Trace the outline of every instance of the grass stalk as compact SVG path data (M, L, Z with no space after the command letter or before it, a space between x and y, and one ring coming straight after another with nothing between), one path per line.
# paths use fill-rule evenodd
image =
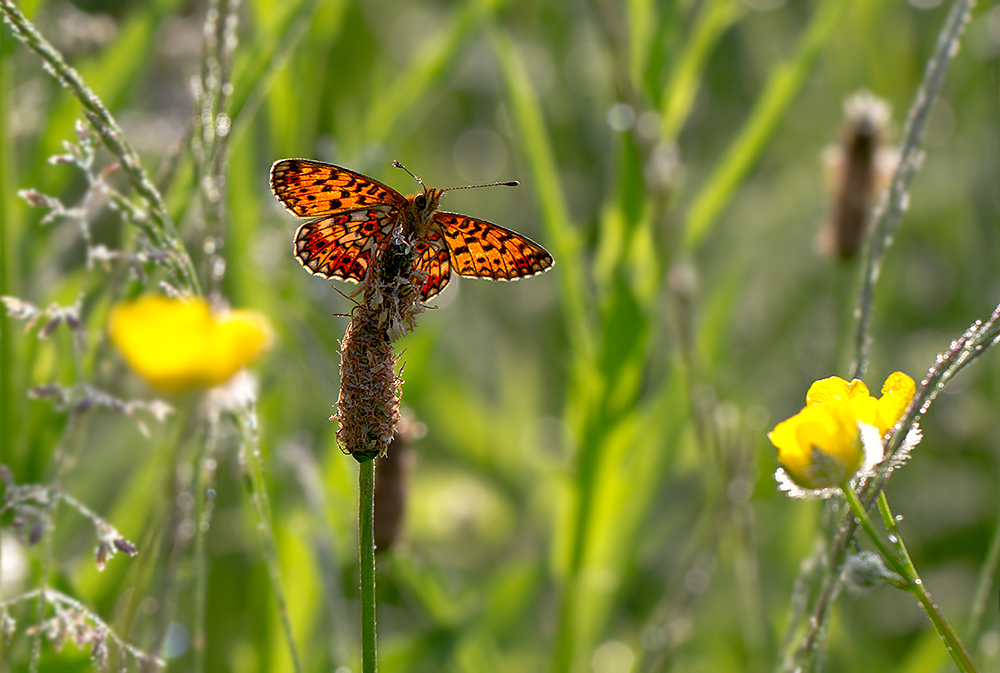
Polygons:
M191 260L178 236L160 194L142 167L138 155L127 140L117 122L100 99L83 80L79 73L66 63L61 53L46 40L10 0L0 0L0 11L18 39L39 55L49 72L79 100L89 121L108 149L118 157L133 186L149 206L149 219L136 221L153 243L168 253L169 267L177 282L185 289L195 294L199 293L199 284Z
M662 142L675 143L688 118L698 94L706 62L726 30L746 12L740 3L731 0L712 0L703 4L695 21L685 47L676 61L667 84L663 90L660 105L662 117L660 136Z
M238 140L248 128L269 93L277 75L286 65L290 54L298 44L322 4L321 0L301 0L287 14L283 24L276 29L275 34L280 36L270 41L262 48L253 49L249 56L250 64L242 70L233 89L233 97L230 112L232 119L232 129L230 133L234 142Z

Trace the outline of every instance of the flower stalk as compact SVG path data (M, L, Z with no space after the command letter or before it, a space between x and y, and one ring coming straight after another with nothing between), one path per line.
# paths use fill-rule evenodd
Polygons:
M376 644L375 550L374 527L375 458L367 458L359 462L359 547L361 614L362 673L375 673L377 657Z
M845 481L841 487L851 512L874 544L883 558L897 574L906 580L901 587L916 598L930 619L953 661L962 673L975 673L976 670L963 644L935 603L914 566L897 528L896 521L891 512L884 492L879 493L878 504L887 532L895 550L886 544L876 530L863 504L849 482Z

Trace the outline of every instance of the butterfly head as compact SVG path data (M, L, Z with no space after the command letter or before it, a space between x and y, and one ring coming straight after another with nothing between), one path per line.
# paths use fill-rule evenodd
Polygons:
M458 187L454 187L442 190L428 188L419 177L415 175L398 161L393 161L393 166L402 169L417 181L423 191L407 197L408 205L404 221L416 224L416 231L421 232L425 231L433 219L433 215L437 211L441 197L447 191L495 186L519 186L517 181L504 182Z
M408 205L405 220L417 224L417 231L423 231L427 225L433 218L434 213L438 210L440 200L443 190L432 189L422 185L423 191L407 197Z

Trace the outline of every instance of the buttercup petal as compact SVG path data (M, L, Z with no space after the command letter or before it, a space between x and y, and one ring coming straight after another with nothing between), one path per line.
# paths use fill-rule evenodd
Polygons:
M120 304L113 308L109 320L109 336L131 368L153 387L163 391L178 393L194 388L215 386L224 383L263 352L269 340L269 331L264 317L248 311L236 311L220 317L215 317L203 299L173 299L157 295L147 295L134 301Z

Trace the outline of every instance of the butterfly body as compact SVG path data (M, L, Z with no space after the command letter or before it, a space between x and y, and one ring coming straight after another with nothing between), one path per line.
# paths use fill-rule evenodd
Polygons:
M545 249L524 236L494 224L459 214L437 210L444 191L424 186L422 191L406 197L380 182L337 165L305 159L285 159L275 162L271 170L271 189L284 207L300 218L314 218L300 226L295 236L295 256L315 276L361 283L376 251L386 249L397 232L412 243L416 257L415 266L422 274L421 296L425 301L437 295L449 282L453 270L458 275L499 280L513 280L542 273L553 266L552 257Z

